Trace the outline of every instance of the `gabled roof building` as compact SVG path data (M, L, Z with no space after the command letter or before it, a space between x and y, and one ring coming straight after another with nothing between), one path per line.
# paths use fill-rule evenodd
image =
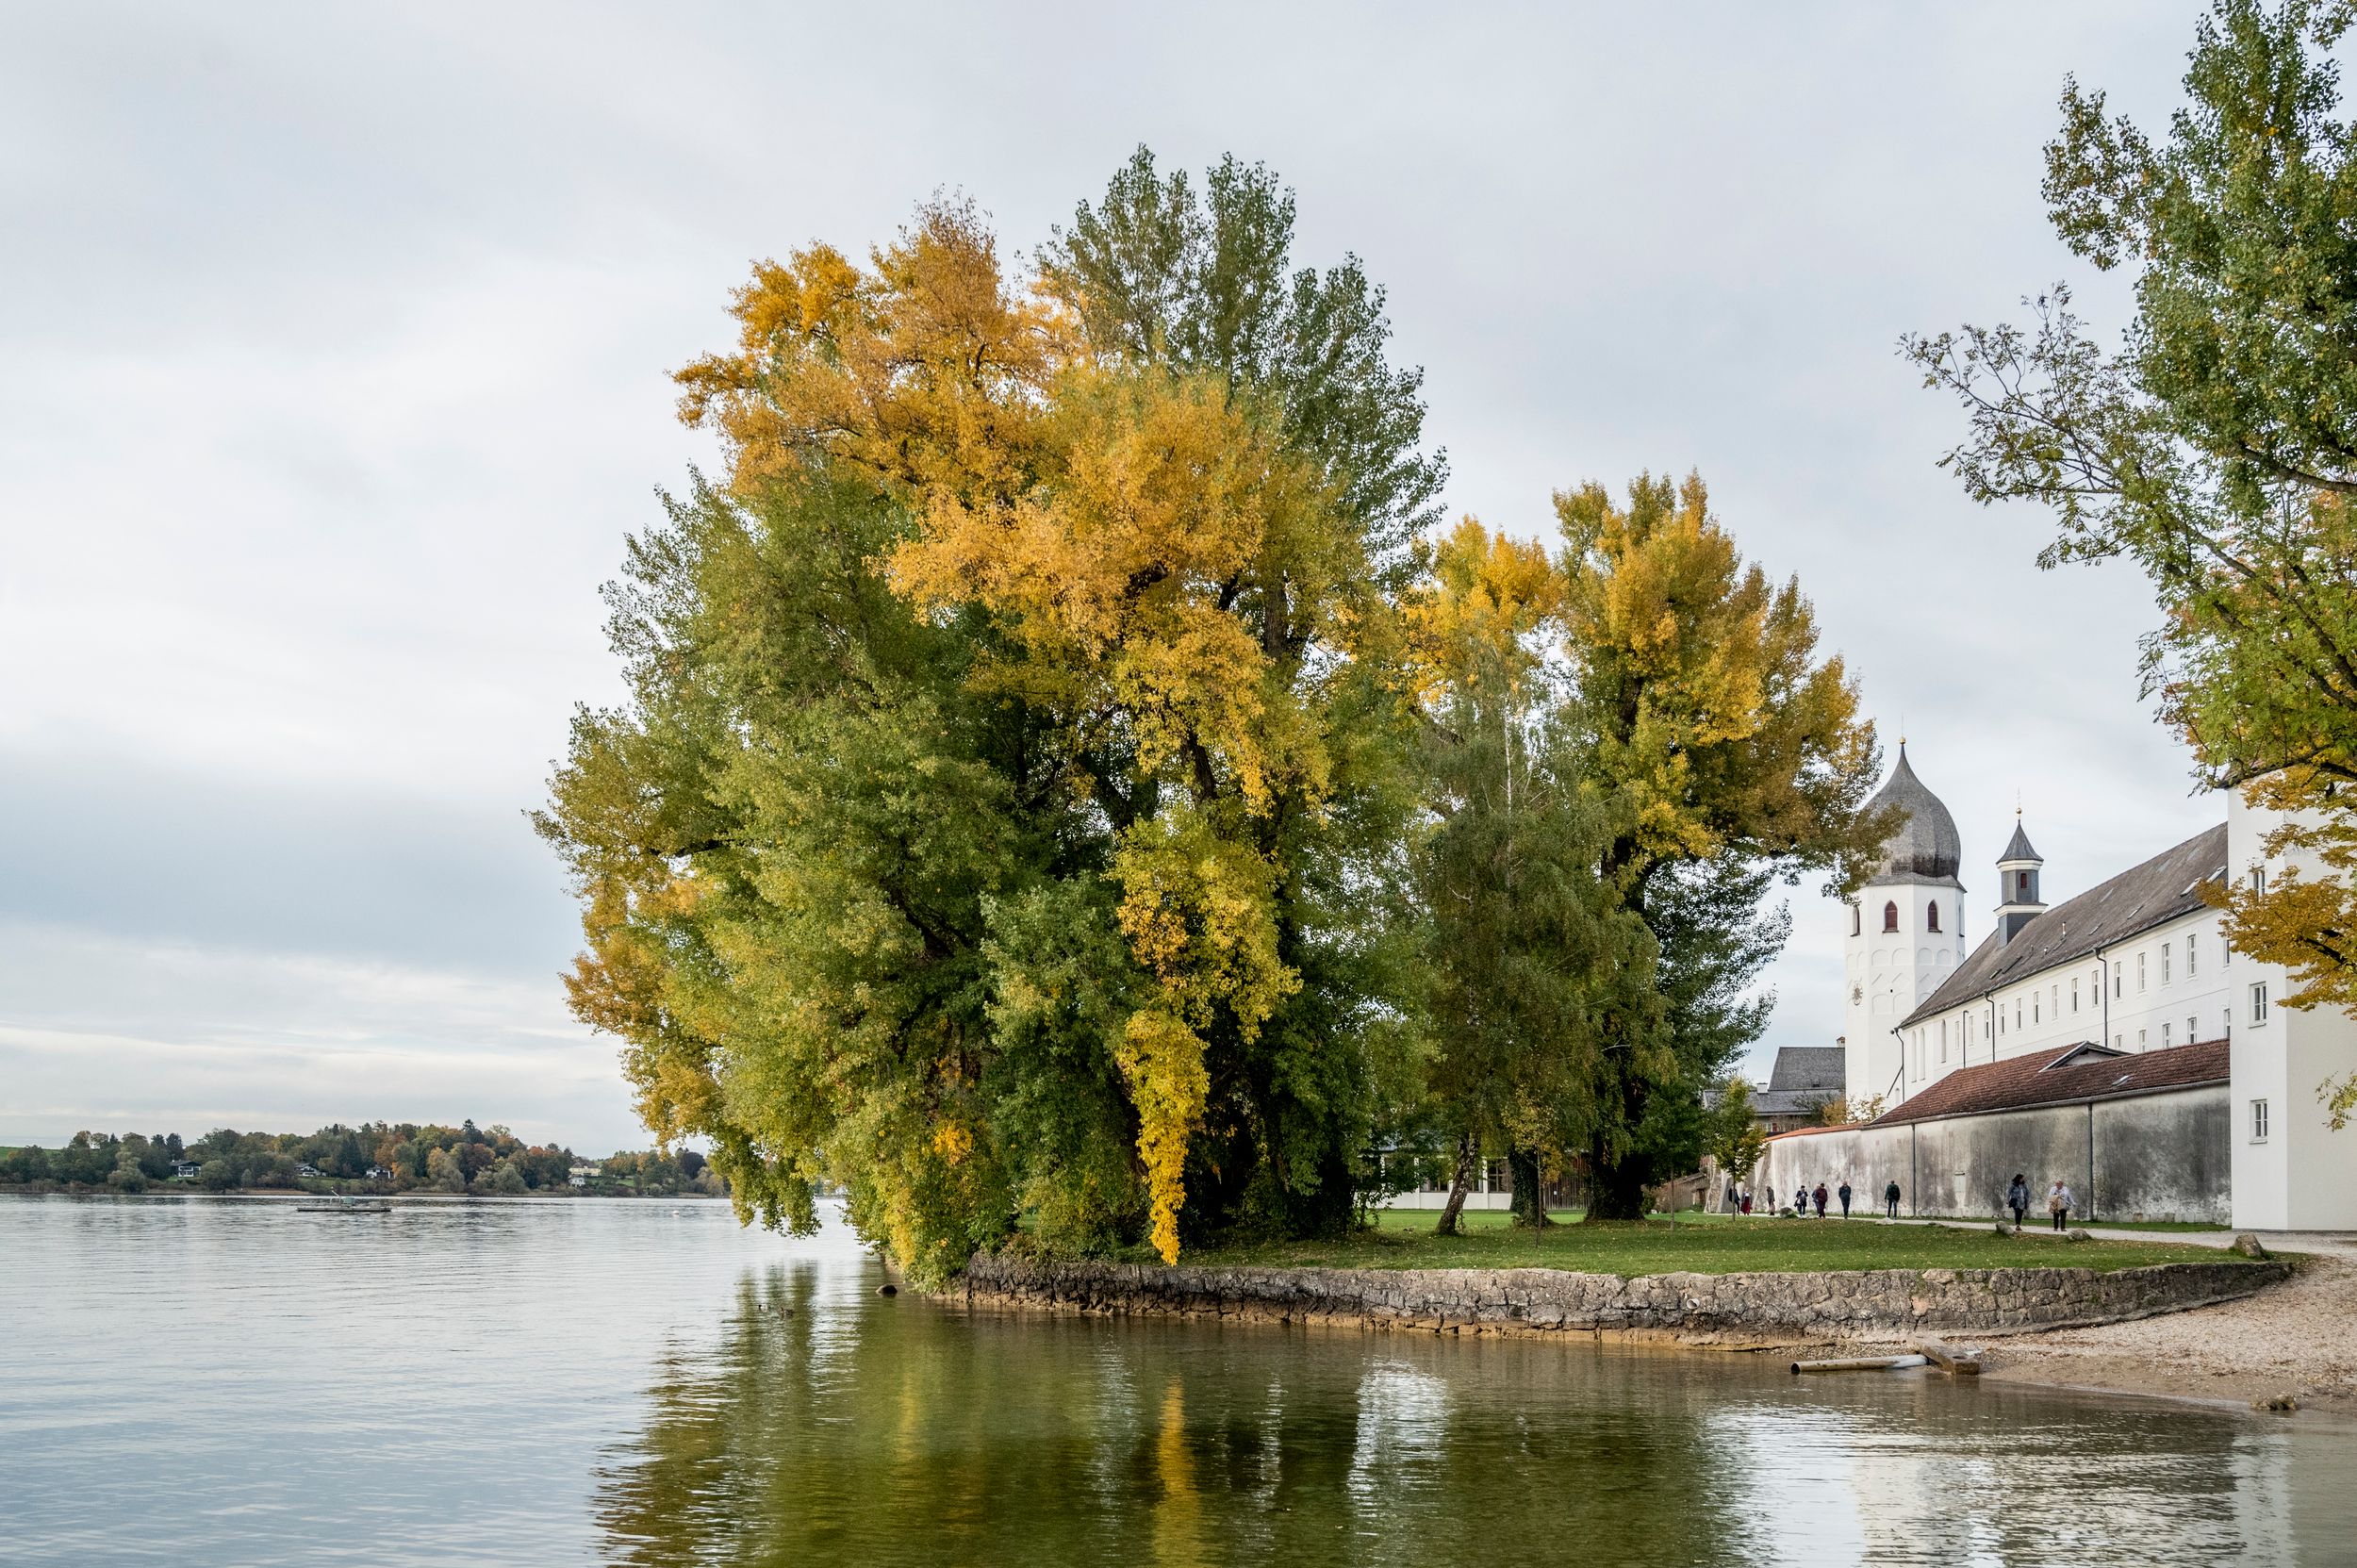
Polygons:
M2228 796L2224 820L2052 907L2044 900L2043 862L2019 815L1995 865L1999 891L1987 934L1968 947L1960 835L1949 808L1917 777L1904 743L1890 778L1871 806L1896 817L1877 867L1846 912L1844 1070L1852 1103L1881 1098L1888 1120L1911 1122L1975 1114L1967 1098L2020 1091L2050 1104L2058 1085L2112 1075L2122 1093L2159 1092L2153 1073L2201 1070L2231 1085L2233 1132L2217 1164L2232 1169L2233 1223L2254 1229L2357 1229L2357 1131L2332 1133L2315 1095L2317 1084L2357 1069L2357 1020L2335 1009L2284 1010L2285 973L2231 952L2213 899L2228 881L2281 874L2285 857L2269 857L2265 839L2281 819ZM2164 1053L2170 1065L2102 1065Z

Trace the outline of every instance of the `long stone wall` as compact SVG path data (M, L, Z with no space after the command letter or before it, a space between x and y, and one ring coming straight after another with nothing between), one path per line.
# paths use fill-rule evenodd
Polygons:
M2029 1179L2034 1223L2044 1221L2047 1186L2058 1176L2070 1184L2079 1219L2165 1219L2229 1223L2231 1211L2229 1168L2230 1108L2224 1084L2120 1098L1871 1127L1832 1129L1772 1137L1752 1177L1753 1191L1780 1206L1789 1204L1796 1188L1850 1181L1859 1212L1879 1213L1887 1182L1901 1183L1903 1214L1988 1216L2003 1213L2005 1190L2016 1172Z
M979 1254L943 1295L976 1304L1088 1314L1132 1314L1341 1323L1445 1331L1511 1333L1587 1332L1709 1343L1756 1343L1891 1338L1916 1331L1989 1333L2124 1320L2246 1296L2286 1276L2279 1263L2180 1263L2106 1272L2069 1267L1801 1273L1673 1274L1632 1279L1551 1270L1376 1270L1162 1267L1089 1263L1047 1263Z

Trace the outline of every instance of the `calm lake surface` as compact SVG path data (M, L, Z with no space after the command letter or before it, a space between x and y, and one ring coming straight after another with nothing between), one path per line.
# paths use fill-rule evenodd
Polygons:
M739 1230L722 1204L619 1201L409 1203L385 1218L313 1218L272 1201L0 1198L0 1562L46 1564L605 1563L639 1564L1760 1563L2340 1563L2357 1561L2357 1425L1874 1374L1798 1380L1762 1360L1640 1353L1576 1344L973 1315L875 1290L882 1276L842 1228L799 1243Z

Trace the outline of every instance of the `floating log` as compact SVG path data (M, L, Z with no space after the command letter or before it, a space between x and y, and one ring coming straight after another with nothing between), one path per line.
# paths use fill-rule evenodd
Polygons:
M1979 1349L1952 1346L1937 1338L1925 1337L1915 1341L1916 1350L1946 1373L1957 1376L1977 1376L1982 1370Z
M1920 1353L1900 1355L1837 1359L1791 1362L1790 1367L1792 1374L1832 1372L1902 1369L1928 1365L1928 1359Z

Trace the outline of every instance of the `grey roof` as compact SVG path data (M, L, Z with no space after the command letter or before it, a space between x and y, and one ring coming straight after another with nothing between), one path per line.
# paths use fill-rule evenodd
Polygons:
M2042 859L2028 841L2018 814L2016 826L2011 838L1999 858L2000 865L2015 862L2036 862L2042 865Z
M1767 1086L1769 1091L1801 1091L1843 1093L1846 1080L1846 1051L1841 1046L1828 1047L1785 1047L1778 1049Z
M1885 842L1882 863L1869 880L1870 884L1898 883L1927 883L1962 889L1957 878L1962 845L1954 820L1943 802L1920 783L1911 768L1904 741L1891 777L1866 807L1870 813L1895 806L1904 813L1901 824Z
M1925 1001L1898 1025L1902 1029L1945 1012L1986 992L2079 958L2204 906L2200 888L2206 883L2224 880L2227 868L2227 827L2222 822L2161 854L2029 919L2007 943L1992 933Z

